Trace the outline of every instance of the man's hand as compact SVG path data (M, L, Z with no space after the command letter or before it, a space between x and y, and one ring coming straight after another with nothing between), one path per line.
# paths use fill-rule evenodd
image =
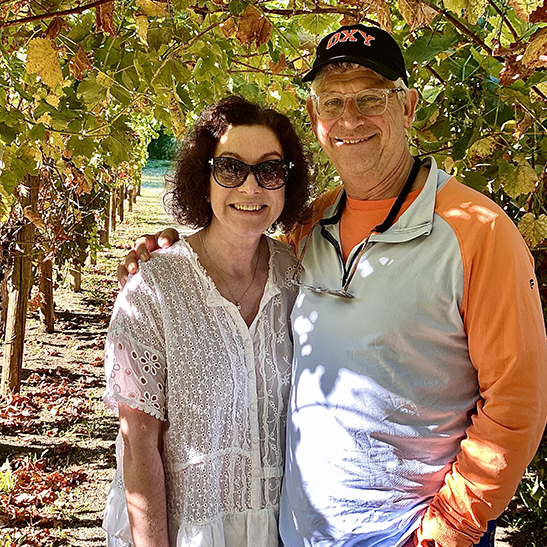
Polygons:
M136 240L134 248L127 254L123 262L118 265L117 274L119 288L122 288L126 283L129 274L135 274L139 268L138 263L139 259L145 262L149 260L151 251L163 248L167 248L180 239L178 231L173 228L168 228L153 234L146 234L140 237Z

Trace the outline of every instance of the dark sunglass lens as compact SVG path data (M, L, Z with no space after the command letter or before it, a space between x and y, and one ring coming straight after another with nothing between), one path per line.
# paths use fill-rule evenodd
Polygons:
M255 173L260 184L267 188L277 188L283 186L286 181L287 173L285 164L281 161L273 160L271 161L267 161L260 164L255 167Z
M220 184L229 187L234 187L240 185L246 174L246 169L244 164L232 158L215 158L214 167L214 175Z

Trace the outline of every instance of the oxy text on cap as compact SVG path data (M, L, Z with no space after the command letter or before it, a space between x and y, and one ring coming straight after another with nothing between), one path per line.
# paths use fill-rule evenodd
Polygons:
M362 37L365 45L370 46L371 41L375 40L374 36L366 34L366 33L359 29L351 29L349 30L342 30L333 34L330 38L327 44L326 49L328 50L339 42L357 42L358 38L354 36L356 33Z

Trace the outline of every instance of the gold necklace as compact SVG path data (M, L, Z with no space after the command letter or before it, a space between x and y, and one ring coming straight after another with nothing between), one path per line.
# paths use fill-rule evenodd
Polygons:
M250 283L242 294L240 299L235 298L228 284L206 251L203 239L202 240L201 229L198 234L202 249L208 260L215 271L218 275L225 286L228 292L231 297L231 301L235 304L237 308L241 311L241 301L244 297L254 282L257 270L260 257L261 249L261 241L259 241L258 253L257 258L254 269L252 278Z

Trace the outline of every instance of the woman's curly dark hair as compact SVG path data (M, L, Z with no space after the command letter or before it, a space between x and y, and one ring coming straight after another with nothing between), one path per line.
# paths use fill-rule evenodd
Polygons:
M308 204L310 189L308 167L300 141L287 117L271 108L264 108L239 96L228 96L204 111L182 141L174 176L166 178L169 188L164 200L167 211L180 223L195 228L206 227L212 220L212 210L210 204L206 199L209 194L209 188L211 171L208 161L214 154L218 141L226 132L230 126L265 126L275 133L283 150L283 157L294 164L285 187L285 207L271 229L278 228L285 232L290 231L296 223L307 218Z

